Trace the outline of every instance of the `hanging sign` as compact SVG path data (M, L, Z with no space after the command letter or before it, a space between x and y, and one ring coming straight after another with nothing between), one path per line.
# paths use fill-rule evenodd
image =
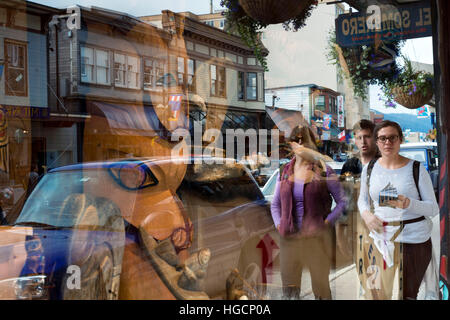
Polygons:
M432 36L432 20L430 2L422 2L396 6L390 5L370 5L365 12L360 12L340 15L335 21L336 25L336 41L342 47L348 47L373 44L376 39L387 41L403 40L408 39Z
M331 125L332 115L330 114L325 114L323 117L323 129L326 130L330 130Z

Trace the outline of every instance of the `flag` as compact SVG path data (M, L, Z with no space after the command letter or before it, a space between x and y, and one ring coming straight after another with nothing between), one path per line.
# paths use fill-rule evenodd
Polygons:
M171 121L177 121L178 119L180 109L183 95L171 95L169 99L169 106L171 111L170 116L168 120Z
M337 137L338 137L339 141L341 142L345 141L346 133L345 135L345 130L343 130L343 131L339 133Z

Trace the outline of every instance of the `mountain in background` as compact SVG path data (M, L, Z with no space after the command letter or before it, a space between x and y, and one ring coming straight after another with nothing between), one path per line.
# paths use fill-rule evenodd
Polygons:
M399 123L403 131L409 128L411 132L422 132L426 133L432 128L431 117L425 118L419 118L415 115L410 114L394 113L383 113L372 109L370 110L376 114L383 114L385 120L395 121L395 122Z

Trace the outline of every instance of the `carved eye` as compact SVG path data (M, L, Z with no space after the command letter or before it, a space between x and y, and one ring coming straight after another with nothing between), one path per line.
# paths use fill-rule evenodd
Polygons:
M148 166L144 163L140 161L136 160L126 160L112 165L107 169L113 178L119 185L128 190L137 190L142 189L148 187L157 185L159 182Z

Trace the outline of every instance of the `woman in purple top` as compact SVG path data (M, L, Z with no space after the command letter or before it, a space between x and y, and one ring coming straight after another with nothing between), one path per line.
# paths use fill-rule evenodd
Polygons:
M281 274L283 285L283 292L285 297L291 299L299 298L300 293L302 269L306 266L310 272L313 291L316 299L332 299L329 283L329 276L332 260L332 227L344 210L345 204L342 188L334 171L323 162L324 156L317 152L312 131L306 127L296 127L292 132L289 140L295 154L290 162L281 168L271 206L271 211L274 222L280 234L280 252ZM331 195L337 204L331 211L332 201Z

